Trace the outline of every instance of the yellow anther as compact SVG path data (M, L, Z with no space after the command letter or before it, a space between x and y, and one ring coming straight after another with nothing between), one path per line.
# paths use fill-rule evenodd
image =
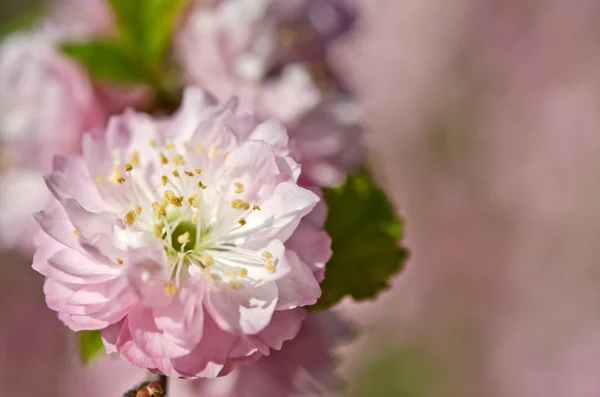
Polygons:
M209 157L213 157L215 155L217 148L218 147L214 144L210 146L208 155Z
M205 153L204 146L199 143L197 144L196 145L196 152L200 155L204 155Z
M194 192L188 199L188 201L189 205L195 208L196 208L199 206L200 202L200 198L197 193L196 195Z
M177 237L177 241L181 244L187 243L189 240L190 235L189 232L185 232Z
M276 268L274 264L271 262L267 262L265 265L265 269L267 273L272 274L273 274L276 272Z
M198 219L198 215L197 213L193 213L191 217L191 220L192 224L197 224Z
M199 181L198 183L198 187L202 189L206 189L207 187L207 185L204 185L202 181Z
M205 267L211 267L213 264L213 260L212 256L207 255L203 255L200 259L202 263Z
M129 162L131 165L135 167L136 166L139 164L139 152L137 151L132 151L130 155Z
M164 193L164 198L170 202L171 202L176 199L176 196L173 191L169 190L165 190Z
M116 261L119 265L122 265L124 262L121 258L117 258Z
M172 175L177 178L181 177L180 176L179 172L176 170L172 172Z
M135 223L135 219L136 215L134 211L130 211L125 214L124 219L125 223L129 226L131 226Z
M168 204L168 202L166 198L163 198L160 203L160 207L164 209Z
M168 158L162 153L160 153L160 157L161 163L166 165L167 163L168 165Z
M106 179L105 178L103 175L99 175L95 177L95 181L98 182L102 182Z
M166 150L171 150L175 148L175 145L173 143L169 143L164 146L165 151Z
M179 166L183 166L185 163L183 156L179 154L176 154L172 156L172 159L173 163Z
M240 209L244 201L240 199L235 199L233 200L232 201L232 205L231 203L232 208L236 209Z
M267 260L272 260L273 258L273 256L271 252L267 251L263 251L261 254L261 256Z
M142 211L142 207L138 204L135 204L134 208L136 215L140 215Z
M115 167L116 168L112 168L111 173L108 179L109 179L110 182L115 183L122 183L118 181L121 179L122 179L122 173L120 169Z
M150 146L154 148L158 147L157 146L157 141L155 139L151 139L149 142Z
M236 290L240 288L240 284L238 282L234 281L230 281L228 284L228 285L231 289Z
M79 234L77 229L73 229L73 234L74 236L78 236L78 234Z
M126 172L128 172L132 171L133 167L131 164L125 164L125 166L124 167Z
M164 174L161 178L161 179L163 186L167 184L168 182L168 177L165 175Z
M164 217L166 217L166 213L165 206L162 205L162 203L154 202L153 204L154 216L159 220Z
M126 179L125 181L125 178L121 177L117 179L117 183L121 184L125 183Z
M252 208L253 210L257 210L259 211L261 210L260 206L259 206L256 204L254 204Z
M199 168L197 168L193 171L197 174L199 174L203 171Z
M246 225L247 223L246 219L244 218L240 218L238 221L239 225L242 226Z
M243 193L244 189L244 185L241 183L236 182L234 185L235 193L238 194Z
M194 175L194 173L189 171L184 171L184 174L188 176L189 177L193 177Z
M163 232L162 233L162 228L158 225L154 225L153 230L154 235L156 238L160 238L161 237Z
M177 287L173 284L169 283L165 283L164 287L164 291L165 295L170 296L176 295L178 292L178 291Z
M240 277L246 277L248 274L248 270L245 268L239 268L237 272Z

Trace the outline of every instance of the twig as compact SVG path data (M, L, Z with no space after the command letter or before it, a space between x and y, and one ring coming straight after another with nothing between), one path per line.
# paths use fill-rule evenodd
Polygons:
M151 374L148 379L148 380L128 391L122 397L167 397L168 377L164 375L159 375Z

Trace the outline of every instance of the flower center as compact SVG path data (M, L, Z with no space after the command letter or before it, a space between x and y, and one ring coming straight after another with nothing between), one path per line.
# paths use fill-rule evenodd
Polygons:
M156 142L151 141L150 146L155 149L157 157L152 166L140 166L141 160L138 151L130 152L128 163L113 168L109 176L96 176L97 183L107 183L120 186L125 190L117 195L119 202L123 201L125 207L119 216L128 231L135 233L152 233L162 244L169 260L167 271L169 281L165 286L165 294L175 294L192 273L200 269L206 278L216 284L226 283L232 289L240 288L247 284L258 283L263 277L276 272L277 259L270 252L244 248L238 244L255 230L266 226L260 224L249 227L246 219L252 212L262 210L258 204L251 204L244 200L245 185L238 181L232 181L228 186L222 183L219 170L223 165L228 153L212 145L208 151L199 144L195 151L189 149L190 143L184 144L183 154L177 153L173 144L164 145L164 150L158 149ZM160 164L159 172L153 171L156 164ZM200 179L201 174L207 184Z

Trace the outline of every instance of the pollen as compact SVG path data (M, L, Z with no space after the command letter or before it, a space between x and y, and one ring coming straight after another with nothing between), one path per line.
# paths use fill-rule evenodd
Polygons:
M111 171L111 173L108 179L109 179L110 182L115 183L123 183L119 181L122 179L122 173L120 169L115 167Z
M167 184L168 182L168 177L165 175L164 174L161 178L161 179L163 186Z
M177 237L177 241L181 244L184 244L188 242L190 237L190 236L189 232L186 232Z
M177 288L174 284L168 283L167 282L164 286L164 291L165 295L170 296L176 295L178 293L178 289Z
M199 168L197 168L193 171L197 174L199 174L203 171Z
M117 179L117 183L121 184L125 183L126 180L124 179L126 178L120 177Z
M172 172L172 175L177 178L181 177L180 176L179 172L176 170Z
M128 226L132 226L135 222L136 215L134 211L130 211L126 213L124 217L124 221Z
M213 157L215 154L217 150L217 146L214 144L210 146L208 155L209 157Z
M198 187L202 189L206 189L207 187L208 186L202 183L204 182L200 181L198 183Z
M122 265L124 262L121 258L117 258L116 261L119 265Z
M160 157L161 163L165 165L168 164L168 159L164 154L160 153Z
M261 256L267 260L272 260L273 258L273 256L271 252L267 251L263 251L261 254Z
M245 218L241 218L238 220L238 224L241 226L243 226L247 224L247 222Z
M139 152L137 151L132 151L130 155L129 161L129 165L130 164L135 167L136 166L139 164Z
M271 262L267 262L265 265L265 269L267 273L272 274L273 274L276 272L276 268L274 264Z
M133 166L130 164L125 164L125 166L124 167L126 172L129 172L133 170Z
M183 171L185 172L183 173L189 177L194 177L194 173L189 171Z
M199 206L200 202L200 197L197 195L199 194L192 194L188 199L188 201L189 205L195 208L196 208Z
M161 237L163 232L162 233L162 228L158 225L154 225L153 230L154 235L156 238L160 238Z
M135 204L134 208L136 215L140 215L142 212L142 208L139 204Z
M252 208L253 210L257 210L260 211L261 209L259 205L255 204L254 204Z
M200 259L203 265L207 267L211 267L213 264L213 257L208 255L203 255Z
M183 166L185 163L183 156L179 154L174 154L172 158L173 163L179 166Z
M234 185L235 193L238 194L243 193L244 189L244 185L241 183L236 182Z

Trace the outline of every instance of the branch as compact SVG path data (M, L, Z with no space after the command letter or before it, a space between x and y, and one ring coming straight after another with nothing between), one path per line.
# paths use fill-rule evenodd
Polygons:
M148 379L148 380L128 391L122 397L167 397L166 393L168 385L168 377L164 375L159 375L151 374Z

